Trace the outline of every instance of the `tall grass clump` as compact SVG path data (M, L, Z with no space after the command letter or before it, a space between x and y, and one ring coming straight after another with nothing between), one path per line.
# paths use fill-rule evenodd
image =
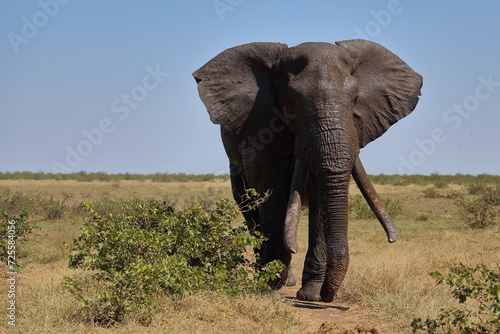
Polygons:
M156 200L139 201L119 215L100 215L89 202L82 205L89 211L89 216L83 220L80 237L74 240L69 246L72 253L69 260L70 267L92 271L91 280L65 277L64 286L82 306L89 320L105 325L120 322L126 314L136 314L147 325L158 306L154 300L157 295L163 293L179 297L206 290L229 295L237 295L267 289L267 281L278 278L283 266L280 262L273 262L261 268L252 265L245 255L248 249L259 249L264 238L250 234L244 227L235 228L230 225L239 213L227 198L218 202L214 210L207 211L198 203L193 203L186 209L176 212L164 202ZM253 267L253 279L248 271Z

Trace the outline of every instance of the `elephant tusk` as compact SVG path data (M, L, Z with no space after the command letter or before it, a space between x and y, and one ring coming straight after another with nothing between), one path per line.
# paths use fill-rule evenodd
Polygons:
M307 182L308 169L297 159L295 163L293 178L290 192L284 229L284 240L285 246L289 252L296 254L298 250L297 237L297 232L303 196Z
M383 227L387 235L389 243L392 243L396 241L398 237L396 229L392 219L373 186L358 156L357 158L352 171L354 179L365 199Z

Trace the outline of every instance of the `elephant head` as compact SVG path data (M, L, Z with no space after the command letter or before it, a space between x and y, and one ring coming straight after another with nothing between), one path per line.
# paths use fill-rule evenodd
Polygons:
M349 40L335 43L305 43L291 48L279 43L254 43L238 46L222 52L193 74L198 84L199 94L208 111L213 122L242 137L252 128L256 118L278 110L288 118L286 125L293 138L290 143L295 160L295 169L292 182L284 235L286 247L292 253L297 252L296 232L301 201L308 174L314 180L319 208L319 219L322 223L326 247L326 270L321 289L321 298L325 301L332 301L345 275L349 261L347 235L348 215L348 189L351 175L353 175L364 196L386 230L390 242L395 242L397 236L393 223L379 199L358 158L360 148L382 135L390 126L409 114L416 107L423 79L397 56L378 44L363 40Z

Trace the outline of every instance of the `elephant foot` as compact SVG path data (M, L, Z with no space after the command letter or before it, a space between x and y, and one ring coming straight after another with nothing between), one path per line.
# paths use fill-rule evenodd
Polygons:
M295 286L297 282L296 278L295 277L292 272L291 267L287 267L281 274L281 278L271 281L268 282L269 286L274 290L278 290L282 288L284 286Z
M305 301L322 301L322 299L320 293L322 283L313 283L309 282L302 286L302 287L297 293L297 299Z
M291 268L288 268L285 279L286 279L286 286L295 286L297 283L297 281L295 277L292 272Z
M274 280L271 280L267 282L267 283L272 290L277 290L281 289L284 286L285 282L284 283L282 279L278 279Z

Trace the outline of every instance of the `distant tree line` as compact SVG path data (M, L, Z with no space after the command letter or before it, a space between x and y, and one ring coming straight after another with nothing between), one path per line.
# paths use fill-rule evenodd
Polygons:
M142 174L121 173L119 174L109 174L104 172L88 173L83 171L69 174L36 172L22 171L24 172L0 172L0 180L73 180L85 182L100 181L106 181L110 182L114 181L131 180L143 181L150 180L154 182L173 182L204 181L212 181L218 179L229 180L229 175L216 175L212 173L208 174L192 174L176 173L172 174L168 173Z
M0 172L0 180L73 180L85 182L98 181L113 181L132 180L143 181L150 180L154 182L179 182L198 181L229 180L229 174L216 175L212 173L206 174L165 173L143 174L119 173L121 174L109 174L104 172L88 173L83 171L69 174L36 172L22 171L24 172ZM473 183L494 184L500 184L500 175L491 175L487 174L473 175L468 174L442 175L434 173L430 175L392 175L382 174L369 176L370 180L376 184L386 185L405 186L410 184L421 185L433 184L439 187L452 183L465 185Z
M470 184L485 184L500 185L500 175L481 174L476 176L468 174L442 175L434 173L430 175L387 175L383 174L377 175L370 175L369 177L372 183L384 185L406 186L411 184L420 185L425 185L432 184L438 188L446 187L449 184L469 185Z

